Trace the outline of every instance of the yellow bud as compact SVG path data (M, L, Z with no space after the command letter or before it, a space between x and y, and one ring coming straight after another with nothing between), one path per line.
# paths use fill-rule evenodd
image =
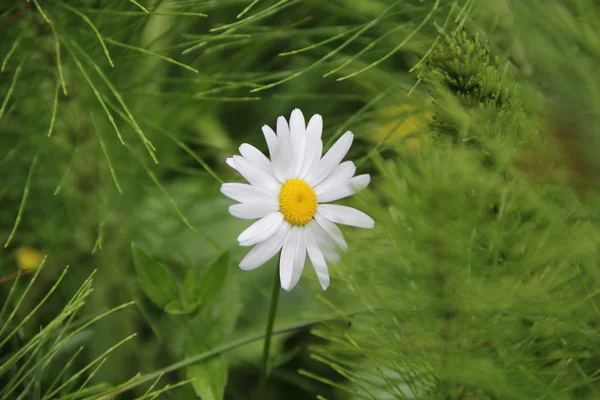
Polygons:
M40 265L44 257L44 254L37 250L29 247L22 247L17 250L17 259L18 267L22 270L29 271L33 271L37 269Z
M389 107L380 112L380 116L385 122L375 128L369 137L372 142L378 142L387 137L386 141L398 139L423 129L432 121L432 112L422 112L407 116L407 114L412 110L412 106L408 104L399 104L401 105ZM405 138L404 145L410 149L415 149L419 147L420 143L420 138Z

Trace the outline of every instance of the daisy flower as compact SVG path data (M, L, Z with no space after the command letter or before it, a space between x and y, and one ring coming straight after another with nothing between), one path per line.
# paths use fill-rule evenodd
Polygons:
M240 154L226 160L228 164L242 175L248 183L224 183L221 188L222 193L240 203L230 206L229 211L233 216L244 219L259 219L239 235L238 241L241 246L254 246L241 261L239 267L244 270L252 270L264 264L281 250L280 265L280 279L282 288L289 291L298 283L304 267L307 254L315 270L320 283L324 291L330 284L327 262L334 263L340 260L340 251L347 251L347 243L336 223L365 228L372 228L375 222L366 214L353 208L329 203L352 195L367 186L371 180L369 174L354 176L356 168L352 161L342 162L353 142L353 134L348 131L322 157L323 145L321 136L323 124L321 115L313 115L306 126L302 111L294 109L288 122L282 115L277 120L277 134L266 124L262 129L269 151L270 159L251 144L242 144L239 148Z

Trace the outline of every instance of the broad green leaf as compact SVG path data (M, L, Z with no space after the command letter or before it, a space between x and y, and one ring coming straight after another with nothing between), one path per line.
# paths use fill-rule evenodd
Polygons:
M186 306L195 303L197 300L198 278L197 274L193 268L189 268L186 273L185 276L183 290L183 299Z
M135 269L142 289L154 304L161 308L165 307L170 303L179 301L177 288L173 279L168 269L163 265L155 261L151 258L140 248L136 245L132 243L132 249Z
M194 380L192 384L197 396L203 400L222 400L224 396L224 391L227 381L227 365L225 361L220 355L204 362L192 365L187 368L187 377Z
M204 306L212 301L217 294L219 293L223 286L227 273L229 261L229 252L225 252L216 261L206 268L201 277L197 290L197 296L194 300L202 306Z

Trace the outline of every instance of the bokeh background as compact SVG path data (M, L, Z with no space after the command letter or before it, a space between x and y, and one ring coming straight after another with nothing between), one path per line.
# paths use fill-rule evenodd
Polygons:
M251 399L257 383L275 259L255 271L243 272L236 266L247 250L238 247L236 238L249 223L228 215L229 201L219 192L220 183L242 180L224 161L245 141L266 152L261 127L299 107L306 117L322 114L326 149L348 129L356 135L348 158L373 179L369 189L344 202L368 213L377 221L374 231L343 228L350 249L339 264L330 266L332 286L323 293L309 264L295 290L282 293L275 326L268 399L597 399L600 395L597 379L600 371L597 190L600 111L600 6L592 0L79 0L2 1L0 17L0 399L100 398Z

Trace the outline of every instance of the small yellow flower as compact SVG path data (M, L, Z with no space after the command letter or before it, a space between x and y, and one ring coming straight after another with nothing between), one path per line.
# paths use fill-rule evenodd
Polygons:
M381 117L385 122L374 129L369 137L372 142L378 142L387 137L386 141L391 141L409 135L425 128L432 120L432 112L424 112L416 113L407 117L413 107L408 104L401 104L399 105L386 108L381 111ZM404 145L410 149L415 149L419 147L420 139L416 137L412 137L404 140Z
M17 250L17 259L18 267L22 270L29 271L33 271L37 269L40 265L44 257L44 254L37 250L33 248L29 247L22 247Z

